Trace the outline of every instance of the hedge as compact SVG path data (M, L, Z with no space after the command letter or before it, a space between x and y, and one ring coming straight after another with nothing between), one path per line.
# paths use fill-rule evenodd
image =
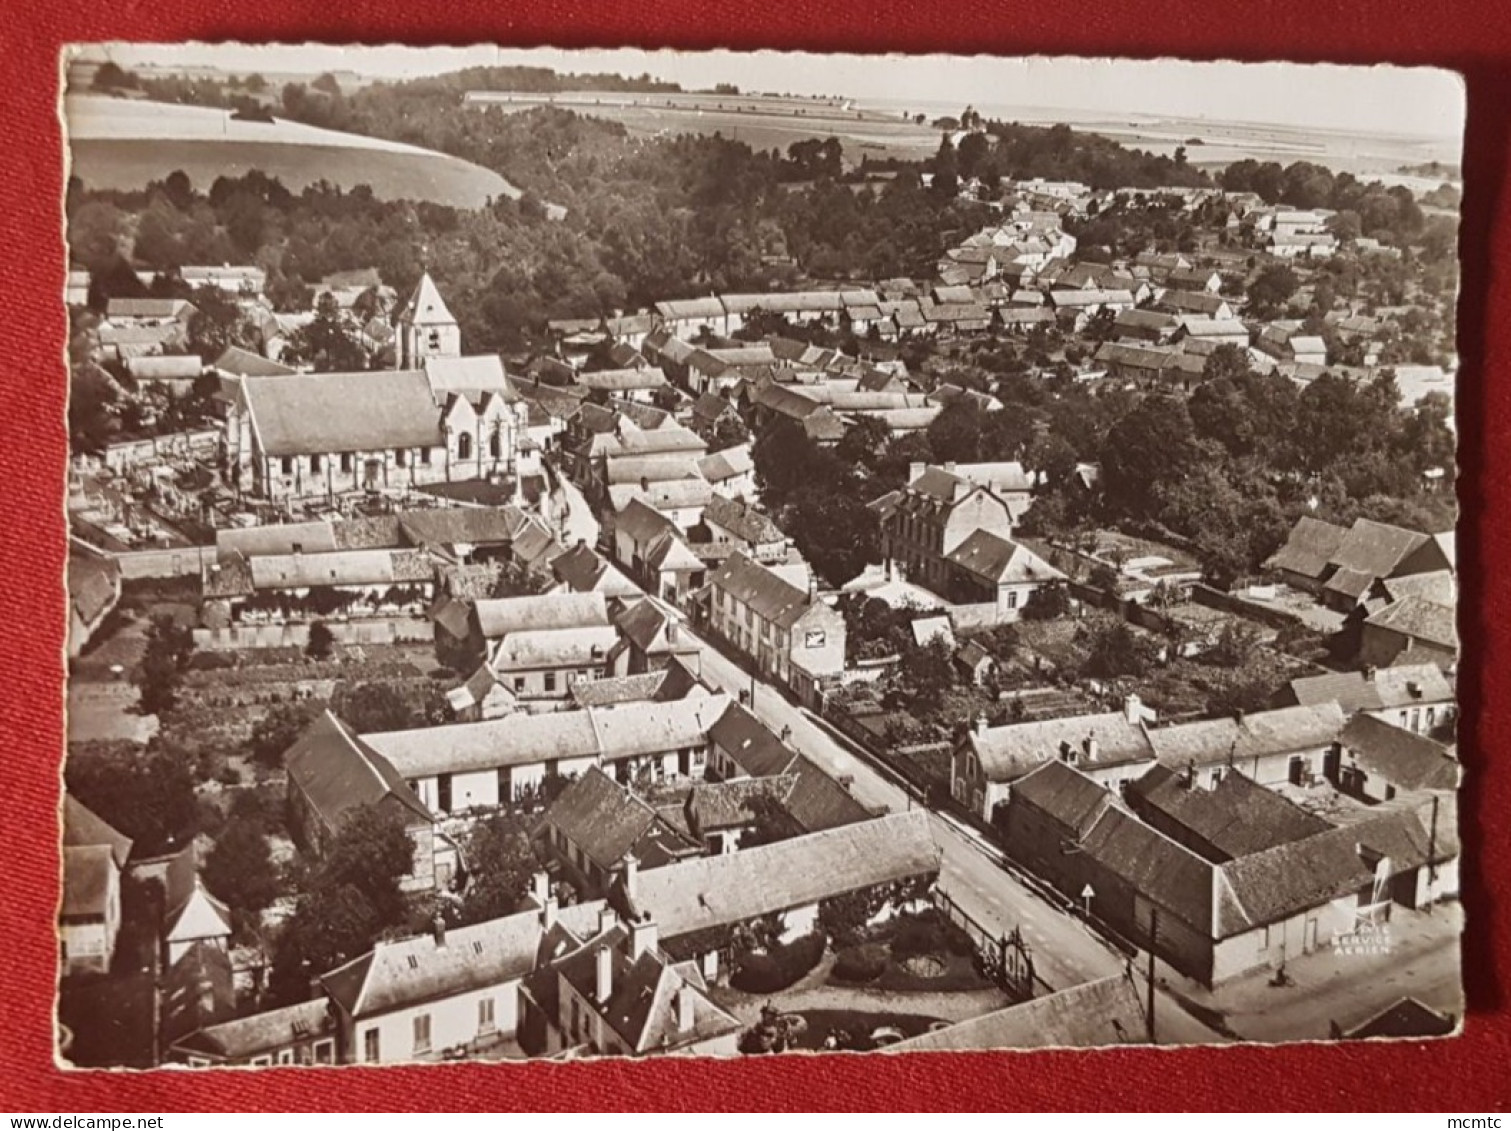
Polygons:
M737 961L737 967L729 983L736 989L753 994L770 994L788 988L817 966L824 953L826 941L822 934L814 932L771 948L763 953L753 952L742 955Z
M885 970L889 957L886 945L878 943L866 943L843 950L838 954L833 972L835 978L846 982L863 983L876 979Z

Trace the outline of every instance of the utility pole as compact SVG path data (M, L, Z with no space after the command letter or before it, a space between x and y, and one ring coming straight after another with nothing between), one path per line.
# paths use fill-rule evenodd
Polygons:
M1148 1043L1152 1045L1157 1044L1155 1022L1155 949L1157 937L1157 909L1151 905L1150 924L1146 1018Z
M1432 802L1427 859L1427 872L1429 888L1427 894L1427 914L1431 916L1434 899L1433 889L1437 876L1437 868L1435 863L1437 834L1440 798L1435 792L1432 797Z

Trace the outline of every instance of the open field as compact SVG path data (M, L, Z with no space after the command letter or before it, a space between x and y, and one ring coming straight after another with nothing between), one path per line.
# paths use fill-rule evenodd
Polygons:
M424 200L464 208L484 207L492 197L518 198L521 190L487 168L418 147L280 120L272 123L233 120L228 110L91 96L68 97L65 107L73 172L92 188L131 190L181 168L199 188L207 188L217 176L238 176L257 168L296 192L321 179L345 188L367 183L380 198Z
M718 133L760 149L782 149L803 138L838 137L845 145L847 162L856 163L863 156L917 160L934 155L939 145L939 130L913 122L910 110L925 113L927 122L960 109L930 104L887 106L837 100L721 95L608 93L579 91L544 94L469 92L468 104L517 111L550 104L623 124L634 134ZM1154 154L1173 155L1177 147L1185 146L1191 163L1214 171L1243 158L1288 164L1302 159L1423 192L1442 182L1394 172L1399 167L1433 160L1457 162L1456 141L1400 135L1364 134L1322 128L1131 115L1126 120L1081 111L1038 108L984 107L987 117L1045 126L1060 122Z

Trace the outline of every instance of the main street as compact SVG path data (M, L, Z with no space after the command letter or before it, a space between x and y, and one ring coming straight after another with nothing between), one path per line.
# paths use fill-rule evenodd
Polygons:
M1031 949L1037 976L1051 989L1061 989L1124 972L1127 959L1087 929L1081 921L1066 915L1001 866L999 853L974 833L931 810L930 817L935 837L942 851L940 887L971 919L998 937L1018 928ZM756 678L704 638L687 631L699 643L700 675L705 681L734 696L746 693L754 713L777 734L787 730L789 743L837 779L847 780L852 795L868 806L899 812L916 804L906 792L776 688ZM1173 999L1160 992L1156 1006L1157 1034L1161 1043L1211 1043L1223 1040L1180 1008Z

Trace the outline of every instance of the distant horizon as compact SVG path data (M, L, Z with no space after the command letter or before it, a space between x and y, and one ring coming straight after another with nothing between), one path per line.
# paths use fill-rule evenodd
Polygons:
M871 55L774 52L518 49L483 45L459 47L107 43L74 45L79 58L113 61L124 67L200 67L240 73L255 71L316 75L325 71L346 71L377 82L437 77L472 67L499 66L541 67L566 76L606 73L635 77L645 74L695 92L728 82L746 93L848 98L862 105L975 106L991 118L1015 112L1043 115L1100 115L1359 132L1373 135L1461 142L1465 115L1464 83L1456 73L1432 68L1311 64L938 55Z

